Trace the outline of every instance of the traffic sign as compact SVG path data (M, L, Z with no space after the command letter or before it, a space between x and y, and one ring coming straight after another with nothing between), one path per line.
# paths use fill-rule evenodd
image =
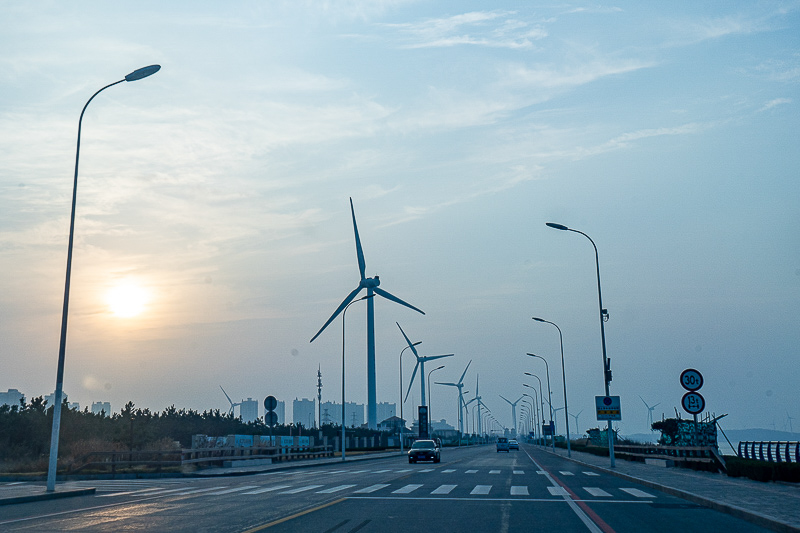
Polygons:
M622 420L621 415L621 411L620 396L595 396L596 406L597 420L601 421L605 420L618 421Z
M689 391L698 391L703 385L704 381L700 372L694 369L686 369L681 373L680 380L682 387Z
M274 396L270 395L265 398L264 402L264 406L267 411L274 411L274 410L277 406L277 400Z
M272 427L276 426L278 422L278 418L277 414L273 411L267 411L264 416L265 421L265 425Z
M705 401L703 397L700 393L694 391L690 391L683 396L681 401L683 409L690 414L696 415L702 412L705 408Z
M428 406L418 406L419 439L429 439L428 416Z

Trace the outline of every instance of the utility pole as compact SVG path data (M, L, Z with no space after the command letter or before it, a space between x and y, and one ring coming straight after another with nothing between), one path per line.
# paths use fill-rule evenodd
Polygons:
M318 365L318 375L317 373L318 381L317 387L318 389L318 400L319 422L319 427L321 430L322 422L322 381L321 366Z

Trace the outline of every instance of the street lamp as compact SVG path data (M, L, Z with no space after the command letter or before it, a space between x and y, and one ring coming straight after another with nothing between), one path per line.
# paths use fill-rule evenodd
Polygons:
M601 290L599 263L599 254L595 243L587 234L560 224L548 222L547 226L558 230L569 231L581 234L591 242L595 252L597 281L599 309L603 363L603 371L605 392L605 396L610 396L609 385L612 377L610 366L610 361L607 357L604 327L604 323L608 318L608 311L603 308ZM610 462L611 468L615 467L612 421L608 420L608 435Z
M537 422L537 411L535 393L535 388L534 391L534 397L526 393L523 393L523 397L534 400L532 402L528 401L531 407L530 412L531 412L532 422L534 431L534 440L536 440L538 420ZM522 401L526 401L525 399Z
M161 69L160 65L151 65L133 71L120 80L105 86L93 94L85 104L80 115L77 139L73 188L66 272L66 277L62 313L61 330L56 385L54 396L54 404L49 463L46 492L55 492L61 411L61 406L63 394L63 383L69 300L71 272L77 191L80 145L80 141L83 116L89 104L99 93L108 88L123 82L137 81L156 73Z
M430 377L432 373L436 371L444 368L444 365L440 365L440 366L431 370L428 374L428 380L427 384L428 388L428 416L429 434L432 438L433 434L433 420L431 414L431 405L432 401L430 383Z
M540 379L537 375L531 373L525 372L524 374L531 377L535 377L539 383L540 387L539 388L539 402L541 413L541 422L544 423L544 404L542 390L543 390L542 383ZM534 394L536 393L536 389L530 385L524 384L522 385L534 390Z
M403 397L402 392L403 388L402 369L402 358L403 354L407 349L411 348L411 346L407 346L401 350L399 359L400 361L400 367L399 371L400 381L400 416L401 420L400 437L400 452L403 453L403 442L404 438L405 422L403 418ZM412 344L412 346L419 346L423 341L418 341Z
M345 335L346 313L348 308L354 303L374 297L374 294L369 294L354 300L346 305L342 313L343 320L342 323L342 422L341 426L342 446L342 461L345 461L346 452L345 429L346 425L345 402Z
M546 366L546 374L548 386L548 403L550 411L550 420L553 425L553 429L551 437L552 443L552 448L555 453L555 423L553 410L552 403L552 394L550 386L549 371L549 366L546 360L541 356L530 353L526 355L543 360Z
M564 360L563 338L562 333L558 325L550 321L535 317L531 318L536 321L553 325L558 329L560 340L562 371L562 378L564 394L565 412L565 420L567 436L567 443L568 457L571 457L571 449L569 433L567 398L567 388L566 384Z

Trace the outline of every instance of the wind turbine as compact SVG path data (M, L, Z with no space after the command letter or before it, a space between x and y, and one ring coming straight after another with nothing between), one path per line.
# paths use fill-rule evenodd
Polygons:
M578 433L577 432L579 438L582 433L580 432L578 418L583 411L584 410L580 410L576 415L569 414L575 419L575 426Z
M512 418L514 425L514 437L518 436L517 428L516 405L525 396L521 396L517 401L513 402L510 401L501 395L499 395L501 398L511 405L512 411Z
M228 414L232 414L234 410L234 407L239 406L241 406L242 402L234 403L229 396L220 385L220 387L230 404L230 409Z
M416 358L416 364L410 380L408 389L405 400L407 399L412 387L417 370L419 369L421 374L421 405L426 405L425 388L425 381L424 364L425 362L441 358L453 356L454 354L439 355L431 356L420 356L415 347L398 323L396 323L411 350Z
M476 377L476 388L475 397L467 403L471 403L473 401L477 402L478 417L477 421L478 431L477 433L479 437L483 434L482 432L481 407L484 406L482 399L479 393L479 374Z
M384 290L379 288L380 280L377 275L373 278L367 278L365 261L357 227L352 198L350 198L351 211L354 230L356 250L360 276L359 284L342 302L327 321L309 342L313 342L359 293L363 289L367 289L367 297L376 294L412 309L424 315L423 311L407 303ZM374 298L367 298L367 415L367 421L369 429L377 429L377 412L375 354L374 309Z
M468 364L457 383L441 382L436 382L434 383L449 386L453 386L458 388L458 401L459 409L458 413L459 427L459 432L463 435L463 411L464 403L462 391L464 385L463 380L468 369L472 361L470 360Z
M639 396L647 408L648 410L648 420L649 426L652 432L653 416L653 411L659 404L660 406L660 402L652 406L652 407L647 404L641 396Z

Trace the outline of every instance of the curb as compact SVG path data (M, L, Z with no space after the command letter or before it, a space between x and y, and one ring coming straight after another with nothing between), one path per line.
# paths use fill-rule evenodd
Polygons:
M594 465L547 450L542 450L548 453L569 461L630 481L635 482L660 491L738 518L759 526L783 533L800 533L800 528L774 518L736 506L717 501L686 491L678 489L602 467Z
M338 460L298 464L293 464L290 462L276 466L272 465L272 468L265 468L257 470L247 471L221 472L208 471L206 472L196 472L188 474L184 474L184 477L203 478L208 478L222 476L243 476L259 474L267 472L316 467L326 465L356 462L358 461L388 459L401 456L400 452L389 452L389 453L378 455L360 455L352 458L348 458L344 461Z
M79 489L56 492L47 492L23 496L4 498L0 499L0 506L46 500L57 499L95 494L96 490L95 488L87 488L85 489Z

